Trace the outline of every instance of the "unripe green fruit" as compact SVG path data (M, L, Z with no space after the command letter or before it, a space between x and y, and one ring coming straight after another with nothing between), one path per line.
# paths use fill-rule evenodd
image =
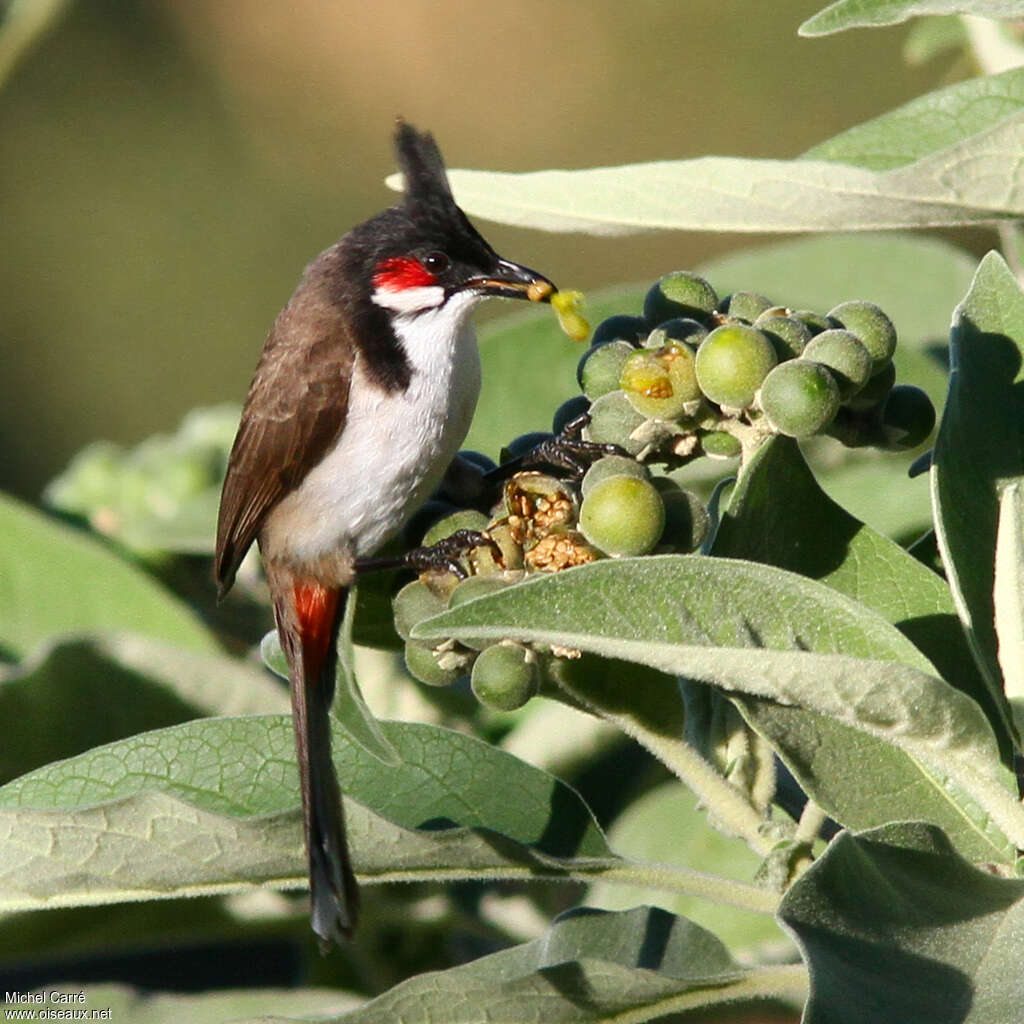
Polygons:
M740 454L742 446L740 441L732 434L725 431L712 431L700 436L701 447L705 455L718 459L727 459L736 457Z
M873 363L873 373L877 373L891 360L897 344L897 335L893 323L879 306L863 300L851 300L834 307L828 314L829 319L857 335L870 353Z
M533 431L518 436L501 448L499 455L499 460L502 464L530 453L540 444L551 439L553 435L549 432L539 431Z
M665 509L665 525L658 543L686 553L696 550L707 537L710 527L710 518L706 508L696 494L679 486L674 480L665 476L655 476L652 482L662 499Z
M773 303L764 296L748 291L737 291L721 302L719 307L731 317L753 323L762 313L773 307Z
M645 422L645 418L635 410L629 402L624 392L617 390L603 395L592 404L590 412L591 418L590 424L584 430L584 438L595 443L609 443L616 444L632 455L638 454L643 446L643 442L632 438L632 433Z
M701 390L711 401L728 408L743 409L751 405L758 390L768 373L778 363L775 350L768 338L759 330L743 324L729 324L713 329L696 353L696 376Z
M439 664L438 657L431 648L412 643L407 643L404 652L404 658L407 669L414 678L427 685L440 687L451 686L465 673L468 659L449 652L443 656L447 664L443 667Z
M562 403L555 412L552 421L552 432L556 435L560 434L567 424L589 411L590 401L585 395L577 395Z
M644 318L620 314L611 316L597 325L591 339L591 347L596 347L613 341L620 340L626 341L635 347L641 343L648 333L650 326Z
M673 341L684 342L695 350L706 337L709 332L707 327L694 319L686 317L677 317L663 322L651 331L644 343L644 347L657 349Z
M872 376L861 390L844 403L851 409L857 411L864 411L874 408L884 401L895 383L896 377L896 367L891 361L880 371Z
M821 364L802 358L780 363L766 378L761 389L760 402L769 422L777 432L795 438L804 438L815 434L833 420L839 407L839 389L832 372Z
M801 357L823 364L832 371L840 390L840 400L845 401L861 390L870 378L873 368L872 356L856 335L844 329L829 329L818 334L809 341Z
M445 610L445 602L420 580L416 579L405 585L393 599L394 626L401 639L408 642L412 627L427 618Z
M918 387L907 385L899 385L892 388L882 410L881 422L885 438L885 447L894 450L909 450L923 443L934 428L936 416L934 407L928 395Z
M577 368L577 379L582 390L588 399L594 400L611 391L618 389L622 367L631 354L637 350L626 341L612 341L589 349L581 358Z
M631 476L611 476L594 484L582 502L579 519L580 530L591 544L606 554L617 556L635 556L649 553L659 541L665 525L665 506L657 490L650 482Z
M719 299L713 288L703 277L686 271L677 271L665 275L648 290L644 302L644 319L651 325L659 324L668 319L680 317L694 317L701 320L716 310Z
M514 711L526 704L538 692L540 675L535 652L518 643L502 642L487 647L477 658L473 666L471 677L471 688L480 703L497 711Z
M809 329L813 335L836 325L823 315L811 310L794 310L790 316L804 323Z
M602 480L612 476L631 476L644 480L649 479L650 474L646 467L634 459L616 455L610 455L602 458L592 464L582 479L580 487L582 497L586 497L594 485Z
M422 543L423 547L429 547L450 536L459 530L474 530L481 531L487 528L488 522L487 516L480 512L472 509L463 509L449 515L438 521L431 526L424 535Z
M779 362L799 357L812 336L811 330L806 323L791 316L781 315L768 310L754 322L754 326L765 334L774 345Z
M676 342L656 350L643 349L633 352L623 365L620 377L620 386L634 409L645 417L671 420L682 416L689 405L699 400L701 393L696 380L694 354L684 343Z

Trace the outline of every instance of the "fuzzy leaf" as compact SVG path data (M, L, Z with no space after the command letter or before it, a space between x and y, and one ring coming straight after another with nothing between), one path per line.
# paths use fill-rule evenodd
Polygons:
M651 1020L664 1014L739 1000L769 997L802 998L804 991L804 973L801 967L749 968L739 966L715 937L691 922L656 908L638 907L621 914L582 908L559 917L540 938L451 969L415 976L338 1020L342 1024L366 1024L399 1020L406 1024L478 1024L482 1019L494 1024L521 1024L525 1021L543 1021L547 1024L596 1024L613 1020Z
M88 536L65 526L8 497L0 496L0 652L20 658L39 642L61 634L97 629L123 630L146 634L195 650L217 651L216 641L190 609L151 578Z
M801 24L799 31L801 36L817 36L830 34L857 27L876 27L898 24L918 16L936 16L968 14L999 19L1019 19L1022 15L1021 4L1016 0L838 0Z
M1018 966L1024 953L1024 881L999 878L965 863L939 829L919 823L900 823L859 835L841 833L817 862L789 889L780 908L780 919L795 933L811 971L811 994L803 1019L806 1024L1004 1024L1019 1019L1024 997L1024 978Z
M567 171L552 170L518 174L453 169L449 175L456 198L469 213L494 221L549 230L615 235L657 229L753 232L863 230L986 223L1024 215L1024 166L1018 157L1024 146L1024 114L1008 116L987 129L899 168L878 171L820 160L780 160L715 157Z
M873 609L902 631L935 664L940 676L983 706L1008 758L1010 754L1012 735L1009 710L1001 694L989 691L973 660L946 583L891 540L858 521L822 492L795 442L776 437L763 446L741 474L720 527L713 551L716 555L774 565L823 582Z
M954 312L949 392L935 446L931 479L937 539L959 615L967 630L977 659L994 693L1002 691L994 619L995 556L999 511L999 491L1024 475L1024 369L1024 293L1001 257L992 252L982 260L968 294Z
M1016 68L1000 74L968 79L917 98L902 106L852 128L812 148L802 156L807 159L828 160L876 170L884 170L906 165L935 151L954 145L994 126L1006 117L1020 114L1024 106L1024 69Z
M0 789L0 911L237 891L259 883L294 888L306 883L291 719L284 715L199 720L119 741L27 774ZM346 802L349 837L357 870L365 882L450 878L559 876L576 866L600 867L615 860L589 811L575 792L558 780L478 740L434 726L382 722L383 730L402 758L402 765L391 769L335 732L335 761Z
M419 637L511 638L555 644L641 664L714 685L762 703L757 723L811 794L841 823L863 827L914 813L940 822L971 857L1006 861L1012 853L1008 839L1024 841L1024 815L1016 801L1012 776L1000 765L992 731L977 704L942 681L922 654L882 617L824 585L777 569L736 561L689 556L662 556L599 562L518 585L426 620L413 631ZM840 749L852 753L854 773L846 759L830 758L837 732L844 734ZM813 763L801 763L796 755L800 749L819 752ZM883 784L866 785L864 772L877 770ZM802 745L789 748L788 734L801 732ZM622 693L600 698L625 703Z

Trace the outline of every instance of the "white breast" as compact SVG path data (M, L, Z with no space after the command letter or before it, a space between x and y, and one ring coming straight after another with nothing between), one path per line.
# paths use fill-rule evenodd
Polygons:
M266 524L265 542L297 563L316 563L337 552L352 557L368 557L397 532L435 489L467 433L480 390L480 363L475 334L467 315L477 296L458 293L437 309L397 318L394 325L411 364L411 383L405 391L386 392L369 380L357 358L345 426L336 445L295 490L277 506Z

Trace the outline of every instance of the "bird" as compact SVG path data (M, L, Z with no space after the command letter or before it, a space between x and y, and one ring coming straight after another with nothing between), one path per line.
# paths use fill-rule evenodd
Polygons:
M453 199L442 156L433 136L399 119L393 140L405 190L401 201L350 230L307 265L297 286L268 333L246 398L228 462L219 506L214 572L220 598L230 590L242 559L255 541L261 554L281 648L287 659L310 888L310 924L324 949L352 937L358 919L359 892L347 845L340 789L331 754L330 709L334 698L338 634L349 590L361 565L400 530L436 489L466 436L480 394L481 366L470 311L488 296L547 301L557 288L542 274L498 256Z

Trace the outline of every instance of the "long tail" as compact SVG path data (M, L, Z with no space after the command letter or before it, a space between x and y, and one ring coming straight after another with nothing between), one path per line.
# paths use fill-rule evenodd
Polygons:
M334 693L337 664L336 641L347 598L347 588L328 588L310 580L273 578L279 574L272 572L270 582L279 637L289 665L293 719L299 769L311 894L311 925L323 948L352 936L358 918L359 892L349 856L340 790L331 755L330 709Z

